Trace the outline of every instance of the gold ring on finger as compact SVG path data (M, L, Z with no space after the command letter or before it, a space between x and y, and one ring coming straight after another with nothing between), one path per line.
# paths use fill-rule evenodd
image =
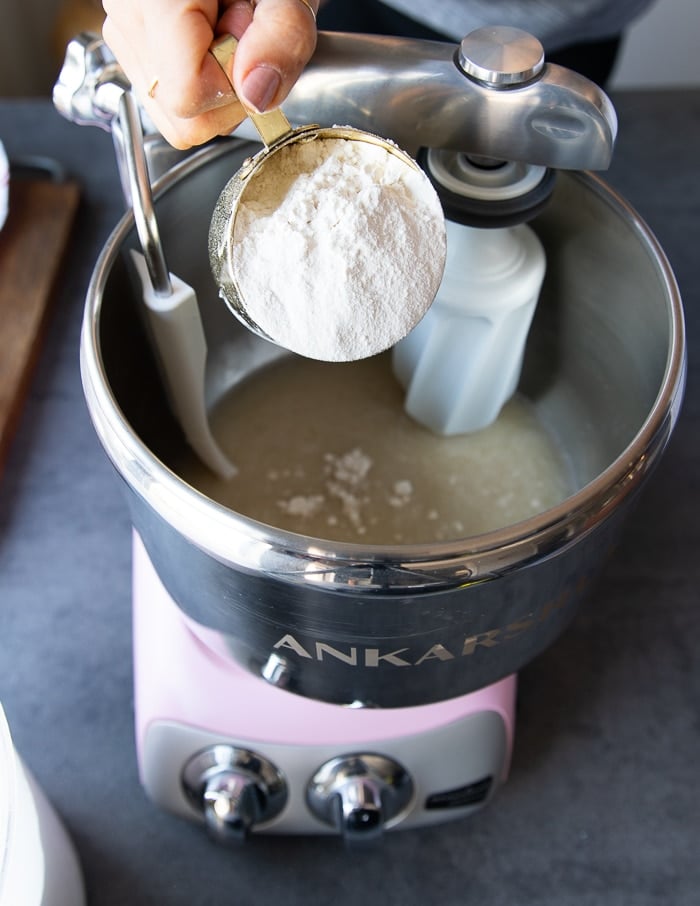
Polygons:
M315 24L317 17L316 12L311 4L308 0L299 0L309 11L313 18Z

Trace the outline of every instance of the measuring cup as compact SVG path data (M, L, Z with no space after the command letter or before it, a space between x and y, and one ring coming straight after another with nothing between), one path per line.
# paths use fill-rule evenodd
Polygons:
M235 316L257 335L305 356L326 361L347 361L372 356L390 347L407 335L429 309L440 284L445 263L446 242L444 218L438 196L418 164L397 145L379 136L348 126L321 127L313 124L294 129L279 109L261 114L247 111L266 147L245 162L224 188L214 209L209 235L209 254L212 271L222 297ZM275 234L276 247L250 244L251 233L236 232L237 220L242 211L259 200L262 186L274 186L282 204L297 174L289 172L308 151L321 157L319 166L309 164L305 177L313 182L329 154L341 154L342 163L332 163L338 178L315 196L303 198L311 213L300 231L296 222L290 222L288 239ZM349 197L348 180L355 165L346 159L357 156L359 169L368 167L380 177L369 187L382 211L361 211L359 206L370 194ZM340 204L337 221L344 230L344 247L334 246L335 229L322 234L325 221L316 213L322 204ZM224 36L213 43L211 51L227 75L238 42L233 36ZM245 255L252 246L259 266L266 268L251 292L251 280L240 273L245 240ZM287 246L307 240L316 248L314 261L304 254L294 255ZM250 207L239 221L250 222ZM357 232L353 233L354 216L358 218ZM253 216L256 233L261 221ZM393 222L397 230L387 236ZM309 142L314 149L301 150ZM319 244L328 254L317 252Z

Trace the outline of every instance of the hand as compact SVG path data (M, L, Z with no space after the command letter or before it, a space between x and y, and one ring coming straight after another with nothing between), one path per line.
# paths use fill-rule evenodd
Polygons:
M217 135L228 134L246 117L245 109L235 95L259 113L274 108L284 100L315 49L316 31L314 14L319 0L286 0L113 0L103 0L106 17L103 29L104 40L116 57L155 126L174 147L185 149L202 143ZM232 72L235 94L227 77L208 51L216 35L233 34L239 41Z

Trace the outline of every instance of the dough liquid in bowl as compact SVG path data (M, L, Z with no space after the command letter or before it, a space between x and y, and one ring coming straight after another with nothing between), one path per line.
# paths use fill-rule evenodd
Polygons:
M418 425L403 410L403 392L393 376L388 353L374 358L343 364L329 364L287 356L253 374L224 397L210 416L213 432L239 472L227 482L214 476L191 455L175 466L186 481L212 499L237 512L282 529L327 540L382 545L425 543L461 538L513 524L561 502L573 490L564 459L525 398L516 396L506 405L496 423L472 435L440 437Z

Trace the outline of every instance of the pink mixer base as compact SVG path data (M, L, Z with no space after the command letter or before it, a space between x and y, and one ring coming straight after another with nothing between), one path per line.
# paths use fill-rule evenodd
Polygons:
M493 711L501 716L508 736L508 750L512 747L516 675L511 676L478 691L439 703L398 709L356 709L315 701L278 689L212 650L194 633L160 581L138 534L134 531L133 566L134 644L137 742L141 743L151 722L163 719L253 741L268 741L273 733L275 743L290 745L350 745L362 740L379 740L414 735L435 729L478 712Z

